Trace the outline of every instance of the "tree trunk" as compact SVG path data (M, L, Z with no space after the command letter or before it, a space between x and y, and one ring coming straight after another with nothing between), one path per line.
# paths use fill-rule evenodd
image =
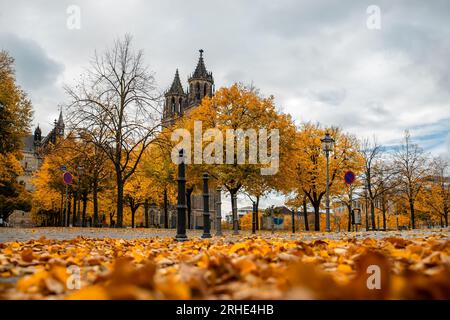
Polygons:
M58 220L58 226L64 226L64 220L63 222L64 212L65 214L64 209L64 194L65 193L61 192L61 196L60 211L60 217L58 218L59 222Z
M371 223L372 231L375 231L376 229L375 212L375 205L374 200L370 200L370 211Z
M145 228L149 228L149 203L147 198L144 203L144 212L145 224Z
M347 205L348 213L348 232L351 232L352 220L352 209L351 205Z
M73 215L72 221L72 225L73 227L77 226L78 221L77 212L77 200L78 196L77 192L74 192L73 203L73 211L72 215Z
M109 215L110 221L109 226L112 227L113 227L113 222L114 214L110 213ZM102 222L103 224L103 221Z
M82 227L86 227L86 214L87 204L88 196L87 198L87 193L86 191L83 195L82 202L83 202L82 215L82 220L81 218L82 223Z
M164 191L164 224L164 228L168 229L168 201L167 188L165 188Z
M97 178L95 178L93 184L93 189L92 193L93 201L93 217L94 223L93 223L95 227L98 227L99 222L98 209L98 182Z
M233 229L233 233L236 235L239 229L239 219L236 205L237 205L235 201L234 200L235 195L236 197L237 191L233 190L229 190L231 198L232 212L232 216L233 222L232 220Z
M386 201L384 194L382 197L382 211L383 227L383 231L386 231L387 227L387 221L386 212L387 214Z
M186 193L186 197L187 215L187 228L190 229L191 229L192 225L191 222L192 210L191 199L191 195L194 189L195 188L189 187L191 188L187 188Z
M307 203L305 198L303 201L303 213L304 219L305 231L309 231L309 226L307 210Z
M315 231L320 231L320 202L318 203L313 203L315 219Z
M67 227L70 225L71 210L70 199L70 194L68 195L67 204L67 208L66 208L67 210L65 218L67 220L63 223L65 223Z
M416 228L415 221L415 214L414 201L411 197L409 201L410 208L411 220L411 228L414 229Z
M444 215L445 227L448 227L448 212L446 212L448 211L444 212Z
M117 190L117 221L116 226L120 229L123 225L123 220L124 192L124 184L122 179L122 175L120 171L120 168L116 168L116 172L117 178L116 176Z
M364 196L365 202L364 200L365 217L365 225L366 231L369 231L369 226L368 209L368 201L367 192L365 192Z
M134 228L135 228L135 216L136 208L132 207L131 210L132 219L131 223L131 227Z
M149 208L150 213L149 211L149 217L150 223L149 221L150 226L155 227L156 227L156 220L155 222L156 215L154 210L150 210Z

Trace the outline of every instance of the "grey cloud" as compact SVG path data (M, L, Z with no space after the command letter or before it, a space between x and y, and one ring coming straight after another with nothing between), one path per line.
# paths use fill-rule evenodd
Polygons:
M132 2L125 7L120 1L109 1L106 7L92 1L75 1L82 9L82 30L69 32L65 26L65 9L71 2L42 1L38 5L19 0L13 4L4 7L0 28L25 39L31 39L54 58L63 63L65 68L62 81L70 83L88 62L94 51L109 46L114 38L128 31L134 35L135 47L145 49L145 59L156 73L156 79L163 89L170 85L175 69L179 68L184 86L187 77L195 68L199 48L204 48L207 68L213 72L217 88L236 82L253 83L265 94L273 94L284 111L292 113L297 121L319 121L327 125L338 125L359 135L378 135L381 140L401 139L403 129L424 125L431 132L438 130L433 124L450 116L450 71L448 58L450 54L450 1L438 0L429 3L418 0L341 1L333 0L319 2L290 0L279 1L263 0L257 2L236 0L213 3L201 0L164 2L160 1ZM382 30L372 31L366 28L367 7L373 4L381 6ZM44 70L30 71L30 77L40 77L40 81L29 79L34 85L55 80L57 70L50 64ZM47 23L37 25L36 17ZM56 107L47 103L48 108ZM34 65L26 67L33 70Z
M64 70L64 65L50 58L41 46L36 42L30 39L24 39L10 33L0 33L0 39L1 47L10 53L14 57L15 61L16 74L18 82L27 90L34 90L54 84L59 76Z
M317 100L328 104L332 106L337 106L339 105L345 100L346 96L346 90L344 89L332 89L330 90L326 90L315 92L313 94Z

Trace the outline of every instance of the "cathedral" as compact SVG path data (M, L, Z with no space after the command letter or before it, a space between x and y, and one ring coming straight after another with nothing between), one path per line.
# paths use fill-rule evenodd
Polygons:
M24 138L22 151L23 157L20 162L23 169L23 174L17 178L19 182L23 183L27 191L32 192L34 191L34 187L31 182L33 175L39 168L41 166L43 157L48 150L51 144L56 144L56 142L59 138L64 136L64 131L65 127L62 112L60 110L59 119L54 121L54 126L47 136L43 137L41 129L38 124L33 135L29 135ZM16 210L8 217L8 222L10 226L23 227L34 227L30 212L25 212L20 210Z
M188 86L185 91L182 86L178 69L176 70L174 79L170 87L165 93L165 99L162 122L164 126L168 126L172 125L175 119L182 116L200 104L203 98L207 96L212 97L215 91L214 79L212 73L207 70L205 64L203 54L204 51L200 48L199 53L200 53L197 65L193 73L188 78ZM198 229L203 228L203 198L200 190L188 190L187 197L187 201L191 203L191 209L190 228ZM209 202L211 224L211 228L215 228L216 204L221 194L215 190L210 189L209 193L210 195ZM176 209L174 205L171 211L170 223L173 228L176 224ZM160 212L160 222L162 225L162 212Z
M203 50L199 50L200 54L198 62L194 72L188 79L188 87L184 90L180 80L178 69L176 71L174 79L170 87L165 94L165 101L163 115L163 124L168 125L172 124L174 119L180 116L199 105L204 97L207 96L212 97L215 90L213 77L211 72L208 72L205 66L203 55Z
M39 124L36 128L33 135L25 137L23 145L23 156L21 163L24 173L22 176L18 177L19 181L23 182L27 191L33 191L33 187L31 183L31 179L34 172L38 170L42 162L43 155L45 154L51 144L56 144L57 139L64 136L65 127L62 112L61 110L58 119L54 121L54 126L47 136L43 137Z

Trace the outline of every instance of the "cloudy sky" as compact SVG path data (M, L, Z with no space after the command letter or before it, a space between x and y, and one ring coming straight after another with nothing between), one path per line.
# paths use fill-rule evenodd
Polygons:
M450 143L450 4L449 0L417 1L344 1L340 0L320 1L261 1L251 0L209 1L204 0L176 1L87 1L14 1L0 0L0 49L5 49L15 57L18 82L30 94L35 110L35 124L39 123L46 134L57 116L58 106L67 100L61 86L74 83L87 65L95 50L101 50L110 45L114 39L128 33L133 34L135 47L144 49L146 62L155 73L157 81L162 91L170 84L177 67L184 82L197 64L198 49L203 48L207 67L214 75L216 87L227 86L235 82L254 83L265 95L274 94L279 107L292 115L297 123L307 121L320 122L326 125L340 125L344 130L366 137L376 136L379 142L389 145L398 143L405 129L409 129L414 139L431 153L449 155ZM80 29L71 29L66 26L71 16L67 11L72 4L80 9ZM380 29L367 28L373 17L373 11L366 11L373 4L380 9Z

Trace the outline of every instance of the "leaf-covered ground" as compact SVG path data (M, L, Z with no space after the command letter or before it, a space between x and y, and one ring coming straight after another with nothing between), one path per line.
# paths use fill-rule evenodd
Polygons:
M382 237L364 238L353 233L333 235L334 239L328 240L329 234L305 233L292 240L286 235L279 236L268 234L257 236L226 237L203 240L197 237L182 243L174 241L172 237L157 237L136 239L96 238L79 237L68 240L59 240L43 238L19 242L0 242L0 298L5 299L373 299L450 299L450 245L448 230L420 232L384 233ZM373 266L379 267L381 276L380 289L369 289L367 285Z

